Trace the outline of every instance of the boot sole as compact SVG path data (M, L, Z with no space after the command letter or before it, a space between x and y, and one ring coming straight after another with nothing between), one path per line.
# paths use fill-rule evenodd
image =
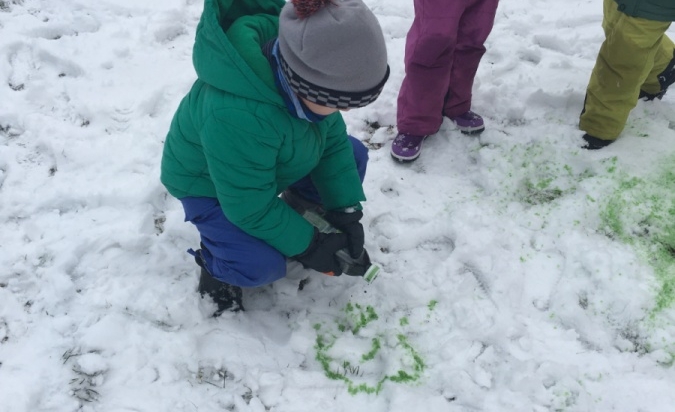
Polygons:
M485 130L485 126L461 128L458 126L459 131L463 134L468 135L475 135L480 134Z

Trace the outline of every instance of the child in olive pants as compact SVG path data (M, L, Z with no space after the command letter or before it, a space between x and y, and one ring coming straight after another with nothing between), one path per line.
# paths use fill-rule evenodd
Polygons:
M675 81L674 60L675 44L664 34L675 17L675 3L671 0L604 0L604 12L603 27L606 37L601 47L588 85L584 107L580 119L579 127L586 133L583 138L586 142L584 148L591 149L599 149L613 142L623 130L630 112L636 105L639 98L650 100L663 97L669 85Z

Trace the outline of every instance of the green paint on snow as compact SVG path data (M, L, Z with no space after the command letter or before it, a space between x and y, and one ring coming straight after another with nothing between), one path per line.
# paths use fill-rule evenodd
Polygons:
M411 344L405 330L393 328L380 318L372 306L364 306L349 302L342 312L346 317L336 320L334 325L315 324L314 329L317 334L315 343L316 359L328 379L344 382L348 393L355 395L360 393L379 394L386 382L401 384L414 384L420 380L426 367L421 355ZM369 349L361 353L357 350L342 346L356 343L357 347L362 348L362 339L370 339ZM402 317L399 323L401 327L409 326L408 318ZM427 308L432 311L438 302L431 301ZM397 364L394 371L386 368Z
M601 214L602 221L611 236L634 247L638 252L653 269L659 282L659 289L652 315L672 306L675 301L675 172L665 171L654 179L626 178L620 182L619 186L608 202Z
M345 309L345 313L346 312L350 321L350 325L349 329L351 330L353 334L357 334L359 330L371 322L378 319L378 317L374 310L372 306L369 305L364 308L361 305L348 303Z
M380 339L376 338L375 338L373 339L372 340L372 347L370 351L362 356L362 361L366 361L374 359L375 355L377 354L381 347Z

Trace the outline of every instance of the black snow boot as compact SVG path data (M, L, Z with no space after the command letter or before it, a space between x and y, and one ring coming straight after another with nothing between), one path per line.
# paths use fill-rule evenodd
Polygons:
M602 139L592 136L588 134L584 134L582 137L586 143L582 147L583 149L592 150L598 150L603 148L614 142L614 140L608 140Z
M674 56L664 71L658 75L658 79L662 90L655 94L651 94L641 90L640 92L639 99L643 99L649 101L656 99L662 99L666 93L670 85L675 84L675 50L674 52Z
M201 273L199 282L198 291L202 297L209 296L216 304L218 308L214 313L212 317L217 317L227 311L236 312L245 310L242 304L242 291L241 287L228 284L220 281L212 276L205 268L201 268Z
M202 249L206 249L202 243L201 248L194 253L196 263L200 266L201 270L199 283L197 291L204 297L207 295L215 302L218 308L214 313L212 317L217 317L226 311L236 312L245 310L242 304L242 288L221 281L213 277L206 268L202 254Z

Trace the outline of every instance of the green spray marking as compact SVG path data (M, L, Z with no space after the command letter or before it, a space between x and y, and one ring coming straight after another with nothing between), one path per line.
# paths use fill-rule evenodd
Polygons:
M348 392L353 395L360 393L373 394L379 394L385 382L389 381L394 383L407 384L412 384L420 380L425 369L425 364L421 356L410 343L406 334L393 331L386 325L376 323L379 317L372 306L362 306L358 304L348 303L344 309L345 319L338 319L335 323L335 328L327 328L320 324L313 325L317 335L314 347L316 351L316 359L321 366L327 378L344 382ZM366 328L374 329L376 337L372 338L369 350L359 357L348 360L337 359L329 352L340 340L341 336L357 335ZM398 354L400 361L407 367L402 367L392 374L370 374L363 376L366 371L378 371L384 368L372 364L378 360L388 362L392 353ZM397 341L393 347L382 348L388 336ZM400 320L400 326L407 326L409 321L405 317ZM428 306L431 311L436 306L437 301L432 301Z
M519 163L510 162L516 168L508 174L510 182L503 182L502 187L511 187L516 190L512 192L515 200L533 207L550 204L565 196L573 194L577 191L578 186L581 181L594 175L592 171L588 169L581 170L563 162L564 158L551 158L549 153L550 149L547 145L536 144L512 151L513 158L525 159ZM514 180L517 182L515 188L512 183Z
M610 198L601 215L602 220L610 235L634 247L638 252L654 270L660 285L652 315L672 306L675 301L675 173L667 171L652 180L633 178L627 178L621 181L617 190Z
M351 320L350 324L350 328L353 334L357 334L359 330L371 322L378 319L378 317L374 310L372 306L369 305L364 308L361 305L348 303L345 309L349 319Z
M549 203L563 196L564 191L556 187L549 187L553 179L549 178L536 182L526 179L524 183L525 193L524 200L531 205L536 205L545 203Z
M417 374L421 373L424 369L425 365L418 353L414 349L409 343L405 335L399 334L397 338L401 346L406 349L414 360L414 369Z
M362 356L362 360L365 361L372 360L380 349L381 347L380 339L376 338L372 339L372 347L370 351Z

